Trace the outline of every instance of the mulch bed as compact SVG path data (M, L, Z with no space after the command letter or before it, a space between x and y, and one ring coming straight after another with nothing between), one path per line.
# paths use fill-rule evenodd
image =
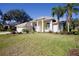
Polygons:
M69 54L67 55L72 56L79 56L79 48L73 48L75 49L71 49L69 50Z

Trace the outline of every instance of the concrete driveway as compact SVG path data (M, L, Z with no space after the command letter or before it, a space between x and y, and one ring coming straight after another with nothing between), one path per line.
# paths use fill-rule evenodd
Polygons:
M0 32L0 34L10 34L12 32Z

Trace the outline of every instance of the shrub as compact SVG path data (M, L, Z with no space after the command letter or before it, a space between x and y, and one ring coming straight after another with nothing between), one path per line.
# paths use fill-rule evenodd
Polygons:
M17 32L16 31L12 31L11 34L17 34Z
M23 32L28 33L29 33L29 30L27 29L23 29Z
M64 34L71 35L73 33L71 32L64 31L59 33L63 35Z
M18 32L18 34L24 34L22 32Z
M76 35L79 35L79 31L77 31L73 33Z
M65 34L65 32L60 32L60 34Z
M72 30L72 33L76 35L79 35L79 31L75 29L76 30Z
M2 31L3 27L4 26L0 25L0 31Z
M52 31L49 31L49 33L52 33Z

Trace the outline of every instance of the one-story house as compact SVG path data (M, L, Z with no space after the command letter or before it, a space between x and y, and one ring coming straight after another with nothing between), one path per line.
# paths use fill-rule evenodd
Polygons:
M26 29L31 30L32 28L31 22L24 22L26 23L17 24L16 27L16 31L19 32L23 32L23 29Z
M27 22L20 24L16 25L17 31L18 32L22 32L22 30L27 28L28 29L32 29L34 27L36 32L50 32L48 31L54 32L58 32L63 31L63 26L64 28L63 23L62 21L58 22L58 20L52 17L41 17L35 20L29 21L31 22ZM59 29L59 27L60 27L60 28Z

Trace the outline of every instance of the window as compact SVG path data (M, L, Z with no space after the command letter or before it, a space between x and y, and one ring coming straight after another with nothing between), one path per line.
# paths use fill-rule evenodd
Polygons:
M53 22L56 22L56 20L53 20Z
M47 28L51 27L50 26L50 23L47 23Z

